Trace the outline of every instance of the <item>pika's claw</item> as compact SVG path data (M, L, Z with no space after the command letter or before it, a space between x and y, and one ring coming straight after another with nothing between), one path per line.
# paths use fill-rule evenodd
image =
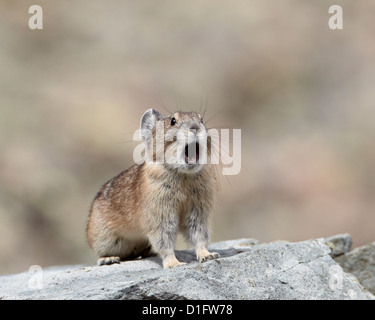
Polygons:
M116 256L111 256L109 257L102 257L97 260L97 265L101 266L102 265L108 265L118 263L120 263L120 257Z
M199 261L202 263L207 261L210 260L219 258L221 256L218 253L214 252L209 252L207 255L199 257Z

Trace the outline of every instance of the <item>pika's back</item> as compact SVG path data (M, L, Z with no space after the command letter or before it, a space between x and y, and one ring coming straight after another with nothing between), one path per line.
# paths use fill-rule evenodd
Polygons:
M94 201L98 200L102 200L111 199L115 204L120 203L124 201L137 200L137 198L132 199L138 195L141 191L141 188L143 176L143 170L144 164L139 165L135 164L122 172L105 183L95 197ZM127 194L128 196L124 199L122 194ZM121 190L120 194L117 192Z

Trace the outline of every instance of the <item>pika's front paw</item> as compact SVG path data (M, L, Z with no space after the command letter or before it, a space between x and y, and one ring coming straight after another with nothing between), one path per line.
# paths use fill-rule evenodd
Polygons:
M97 260L97 265L101 266L102 265L108 265L118 263L120 263L120 257L116 256L111 256L109 257L102 257Z
M174 268L175 267L184 265L187 263L181 262L176 262L178 263L165 265L164 266L163 265L164 269Z
M172 258L168 258L163 261L163 268L166 269L173 268L179 266L184 265L187 263L180 262L174 257Z
M218 253L214 252L208 252L206 255L202 256L199 257L199 262L201 262L201 263L206 261L219 258L221 256Z

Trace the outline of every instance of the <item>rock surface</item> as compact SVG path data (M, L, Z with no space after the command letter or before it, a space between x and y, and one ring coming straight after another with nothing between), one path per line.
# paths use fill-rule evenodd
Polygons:
M362 285L373 294L375 294L375 242L358 248L334 258L341 266L345 272L351 273L356 276Z
M336 257L346 253L351 249L352 244L352 240L350 235L348 234L340 234L325 239L326 244L331 248L331 257L335 258Z
M210 247L221 254L221 258L209 261L202 264L195 261L195 254L191 251L176 251L179 260L188 264L167 271L162 269L160 260L156 257L125 262L108 266L75 266L55 267L42 269L35 267L28 272L0 277L0 299L374 299L375 297L362 286L354 275L344 272L340 265L330 256L333 250L331 242L324 239L316 239L293 243L280 241L262 244L253 239L241 239L214 243Z

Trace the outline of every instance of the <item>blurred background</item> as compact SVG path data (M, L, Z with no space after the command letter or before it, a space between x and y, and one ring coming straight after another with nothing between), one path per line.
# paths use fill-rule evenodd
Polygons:
M240 175L221 177L221 188L212 226L212 241L249 237L265 242L281 239L295 241L347 232L353 236L355 247L375 240L375 89L375 18L375 2L370 0L352 1L251 0L241 1L166 1L82 0L60 1L0 0L0 273L12 273L26 270L33 264L42 265L95 263L96 259L90 251L85 238L86 219L92 199L103 183L133 163L133 133L138 127L140 117L147 108L153 107L163 112L176 109L198 110L205 105L210 127L242 129L242 163ZM344 15L344 29L334 31L328 28L329 5L341 4ZM33 3L43 7L44 30L30 30L28 9Z

